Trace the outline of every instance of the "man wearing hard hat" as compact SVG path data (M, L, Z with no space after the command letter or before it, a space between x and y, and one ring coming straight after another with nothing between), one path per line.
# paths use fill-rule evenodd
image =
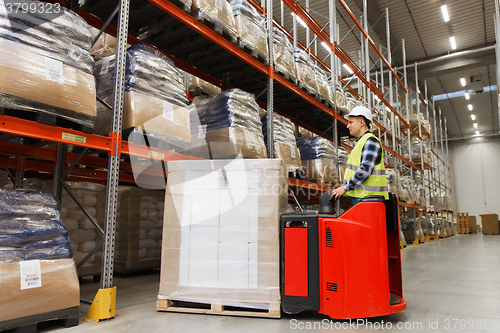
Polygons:
M352 109L348 117L348 123L347 127L351 135L357 138L356 144L349 156L344 177L344 184L340 187L332 191L331 197L337 199L344 195L349 196L353 206L363 198L369 195L383 195L387 201L389 198L381 141L368 129L372 120L372 115L370 110L363 106L358 106Z

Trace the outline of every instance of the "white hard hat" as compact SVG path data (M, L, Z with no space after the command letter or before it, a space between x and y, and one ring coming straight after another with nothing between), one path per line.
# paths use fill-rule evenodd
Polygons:
M346 117L355 116L364 116L368 121L372 122L372 115L371 111L367 108L363 106L355 106L351 111Z

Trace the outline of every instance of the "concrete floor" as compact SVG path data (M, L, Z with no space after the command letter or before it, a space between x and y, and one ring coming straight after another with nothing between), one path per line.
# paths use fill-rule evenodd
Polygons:
M159 274L124 278L116 277L114 281L117 288L117 301L116 318L95 324L81 321L79 326L67 329L51 324L39 325L39 333L59 330L63 333L86 332L216 332L282 332L297 331L300 327L309 332L325 332L334 331L359 332L500 332L500 236L476 235L458 235L450 238L414 246L410 245L402 250L404 287L404 297L408 304L407 310L390 316L370 319L368 324L364 323L358 327L352 326L348 327L349 321L329 321L328 317L312 313L304 313L292 316L285 315L280 319L253 318L159 312L155 309L158 290ZM92 300L98 288L98 284L89 279L83 281L81 288L81 298ZM89 305L81 304L80 313L82 317L86 314Z

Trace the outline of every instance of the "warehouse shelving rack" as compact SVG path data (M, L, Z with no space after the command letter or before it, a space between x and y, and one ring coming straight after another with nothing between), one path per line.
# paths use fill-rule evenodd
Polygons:
M339 137L347 134L346 127L347 121L336 109L323 104L275 71L273 65L272 28L267 29L269 56L267 64L256 59L182 10L176 0L154 0L134 2L131 9L131 0L120 0L119 7L112 1L101 1L87 10L79 9L79 14L91 25L117 37L117 61L112 123L112 131L108 137L51 126L6 116L0 116L0 132L57 143L57 148L37 148L21 144L2 144L0 154L16 158L0 158L0 165L16 171L15 183L19 186L23 177L40 172L55 174L55 184L59 184L61 179L75 179L99 182L107 185L105 228L102 232L105 236L100 290L95 300L100 302L101 306L91 306L95 310L87 316L97 320L111 317L110 313L102 314L103 306L111 304L113 295L113 279L112 275L117 192L118 183L134 183L131 164L119 159L124 154L164 161L192 158L185 155L129 143L121 139L121 119L123 98L126 43L152 45L173 60L177 67L220 87L236 86L261 96L266 92L266 100L259 99L259 105L267 107L267 116L270 123L275 112L288 116L294 123L331 139L337 148ZM298 17L305 22L309 30L314 33L315 42L320 41L330 47L330 67L322 61L311 51L309 39L307 47L298 41L295 28L293 35L286 31L287 35L292 37L297 46L307 48L313 59L329 71L334 88L338 81L362 100L368 107L372 108L372 94L377 96L382 106L384 122L375 124L383 134L383 147L387 153L387 163L400 172L404 166L406 172L425 172L416 163L403 157L401 127L421 138L421 125L417 134L410 126L404 110L408 108L409 90L396 70L392 67L390 37L386 48L376 46L368 34L367 11L367 0L364 0L364 24L361 23L343 0L337 0L361 32L363 56L358 65L341 49L339 31L336 21L336 0L329 0L329 33L315 21L307 8L291 0L282 0L281 25L273 17L273 2L268 1L259 6L254 0L249 1L267 16L267 26L282 28L285 6L294 13L294 27ZM68 144L108 152L108 159L66 152ZM341 63L347 64L361 83L357 93L340 76ZM380 57L380 83L371 81L370 48ZM290 178L290 186L325 191L328 187ZM148 175L153 180L166 177L162 168L150 170ZM269 157L273 157L272 141L273 134L270 126L268 151ZM155 33L151 35L141 35L143 25L148 25ZM384 86L383 66L388 70L388 88ZM387 34L390 35L388 9L385 13ZM77 1L73 0L66 6L78 10ZM386 121L389 114L391 119L390 127ZM118 11L119 19L113 18ZM402 102L394 103L399 98ZM339 144L349 149L345 144Z

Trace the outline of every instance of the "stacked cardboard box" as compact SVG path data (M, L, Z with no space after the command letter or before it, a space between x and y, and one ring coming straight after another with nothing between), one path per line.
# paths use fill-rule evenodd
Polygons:
M163 222L163 211L165 192L161 191L127 187L124 186L119 188L119 194L117 206L118 213L116 226L115 253L114 268L116 272L125 273L135 270L140 270L160 267L161 250ZM104 207L101 207L97 213L100 220L104 219ZM99 201L104 201L106 192L102 191L98 196Z
M165 310L171 300L267 309L272 307L279 311L280 291L279 244L279 216L287 207L287 176L285 164L279 159L250 160L246 159L230 160L182 161L168 162L169 175L165 200L165 209L160 286L157 309Z
M500 227L499 223L498 216L497 214L483 214L479 216L481 216L481 220L483 232L485 234L494 234L496 235L500 234Z

